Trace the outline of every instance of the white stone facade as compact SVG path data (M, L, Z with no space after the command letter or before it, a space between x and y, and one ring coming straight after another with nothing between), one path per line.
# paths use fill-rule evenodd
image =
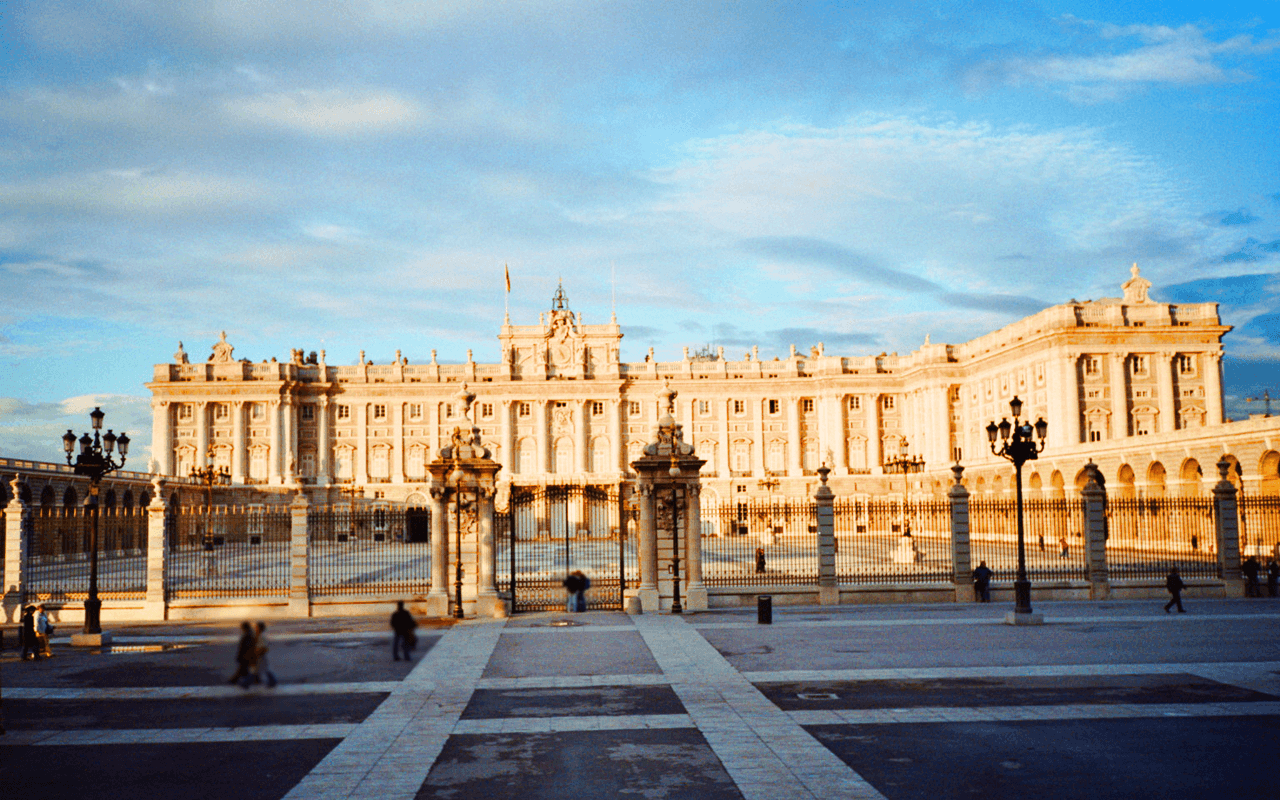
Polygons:
M499 363L437 364L411 364L400 355L390 364L326 365L323 353L258 363L236 360L224 334L206 362L189 363L181 346L172 363L156 365L153 382L153 452L162 474L183 475L207 458L230 469L236 484L326 487L350 484L391 500L424 500L428 463L463 421L456 395L463 382L476 394L475 420L506 481L613 483L627 478L627 467L653 437L664 383L678 391L676 419L706 465L701 472L708 495L811 494L820 464L830 464L835 493L888 491L902 483L883 469L905 439L912 455L923 457L929 470L918 481L946 486L945 469L957 460L980 471L1004 464L990 455L984 426L1008 414L1008 399L1019 395L1031 420L1043 416L1051 425L1045 456L1083 463L1098 448L1202 434L1222 424L1221 339L1230 329L1220 323L1215 303L1173 305L1153 302L1135 268L1121 298L1060 304L962 345L926 343L908 355L843 356L826 353L822 344L779 360L704 358L626 363L618 360L622 331L616 320L592 326L569 308L561 290L536 325L501 325Z

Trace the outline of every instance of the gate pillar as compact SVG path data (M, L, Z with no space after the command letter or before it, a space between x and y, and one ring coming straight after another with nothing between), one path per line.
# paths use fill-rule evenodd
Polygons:
M5 509L5 549L3 565L3 604L5 622L18 623L21 619L26 587L27 551L32 528L31 509L22 499L22 482L16 473L10 485L12 497Z
M433 616L446 616L451 609L454 617L461 618L468 614L484 616L506 616L508 609L495 587L494 502L497 474L502 468L482 444L480 427L473 425L469 429L459 426L453 430L450 444L439 451L436 458L427 467L431 477L432 513L432 584L427 600L428 613ZM469 420L475 396L464 384L456 396L463 406L463 418ZM448 554L452 548L452 565Z
M706 462L695 455L693 445L684 442L681 427L674 420L675 391L665 386L658 394L667 409L659 420L654 441L645 447L643 455L631 464L638 476L638 486L641 496L641 588L638 593L644 613L675 609L704 610L709 606L701 572L700 470Z

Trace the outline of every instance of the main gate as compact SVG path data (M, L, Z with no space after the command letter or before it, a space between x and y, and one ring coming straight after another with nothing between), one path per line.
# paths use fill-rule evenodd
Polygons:
M591 587L586 594L588 610L621 609L625 588L639 583L635 542L620 504L617 488L582 485L551 485L531 487L512 487L507 513L496 521L500 578L499 588L511 591L513 612L564 609L567 599L562 581L570 571L581 570L590 579Z

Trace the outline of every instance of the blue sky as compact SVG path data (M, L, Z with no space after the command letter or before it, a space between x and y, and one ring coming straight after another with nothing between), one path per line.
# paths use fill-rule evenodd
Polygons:
M513 323L535 322L562 276L572 307L598 323L610 315L613 273L626 359L678 357L682 345L722 344L733 357L757 344L766 358L817 343L850 355L912 350L924 340L961 342L1057 302L1114 295L1136 261L1162 301L1216 301L1234 332L1228 336L1228 410L1241 417L1244 397L1276 385L1280 350L1279 4L879 2L856 3L413 2L45 1L7 3L0 18L0 456L54 459L65 428L85 428L85 411L102 402L110 425L138 433L141 467L151 426L144 382L181 342L199 360L225 328L239 358L287 357L290 349L326 350L329 363L405 357L496 360L505 262L511 266Z

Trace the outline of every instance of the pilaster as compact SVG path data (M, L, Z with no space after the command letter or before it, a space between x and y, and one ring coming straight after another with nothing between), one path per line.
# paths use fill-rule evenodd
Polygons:
M147 509L146 590L144 605L144 613L148 619L163 620L167 618L166 574L168 549L166 539L166 522L168 507L164 494L164 486L161 476L157 474L152 476L152 499Z
M288 614L293 617L310 617L310 603L308 579L308 553L309 544L308 527L309 503L304 492L299 492L294 498L290 507L291 523L290 558L290 583L288 605Z
M951 467L954 482L948 491L948 498L950 506L950 522L953 571L953 584L956 602L967 602L973 598L972 562L970 536L969 494L962 482L964 467L957 463Z
M1109 572L1106 556L1106 550L1108 521L1106 516L1107 494L1103 485L1097 479L1098 471L1091 461L1086 467L1091 478L1082 491L1086 517L1086 545L1087 575L1090 585L1090 599L1103 600L1110 598Z
M1220 574L1228 597L1244 597L1244 582L1242 578L1239 533L1239 526L1236 489L1227 477L1231 464L1225 458L1216 463L1221 478L1213 490L1215 505L1215 524Z
M429 488L430 500L430 517L431 583L426 602L426 614L430 617L447 617L449 612L448 589L448 551L446 519L447 507L445 502L446 490L442 485L433 485ZM518 533L514 529L512 533L513 539Z
M818 468L821 482L814 494L818 533L818 595L820 605L837 605L840 599L835 560L834 507L834 494L827 484L830 469L825 465Z
M642 476L637 483L640 506L638 553L640 572L640 586L637 593L645 613L656 613L659 609L659 597L657 579L657 540L655 524L654 486Z
M237 400L229 403L229 410L232 415L233 431L231 465L231 480L233 484L244 484L246 473L245 468L247 460L248 444L245 420L246 405L244 401Z
M700 504L700 485L696 476L692 480L685 483L688 498L687 503L686 553L687 583L685 608L692 611L708 610L708 593L703 581L702 562L702 526Z

